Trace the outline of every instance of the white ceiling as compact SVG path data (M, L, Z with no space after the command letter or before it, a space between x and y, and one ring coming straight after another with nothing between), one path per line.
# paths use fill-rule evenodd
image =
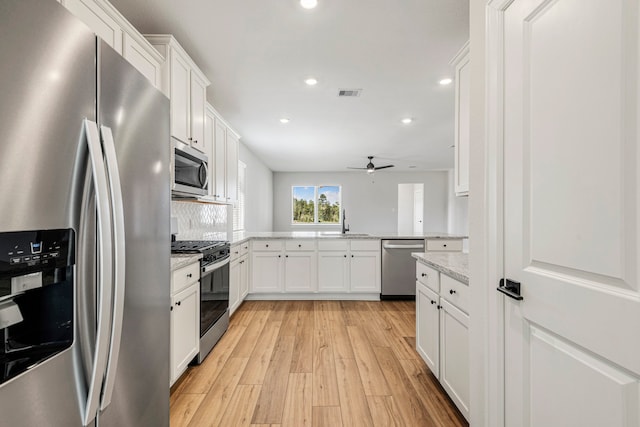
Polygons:
M468 18L469 0L320 0L317 9L305 10L294 0L110 0L142 33L172 33L213 83L208 90L208 100L242 136L242 141L274 171L344 171L347 166L366 166L368 154L378 157L376 165L395 163L397 171L453 168L454 104L454 85L440 86L439 79L454 76L449 61L468 39ZM340 88L364 89L359 98L337 98ZM315 76L319 82L314 88L305 85L304 78ZM413 117L415 121L407 126L399 121L404 117ZM286 126L279 121L283 116L292 119Z

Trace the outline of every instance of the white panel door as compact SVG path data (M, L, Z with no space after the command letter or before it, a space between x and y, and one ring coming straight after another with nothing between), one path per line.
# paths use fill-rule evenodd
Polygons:
M439 378L440 348L439 338L440 334L439 296L426 286L419 282L416 282L416 349L429 368L436 378Z
M233 313L239 304L240 298L241 274L241 267L239 259L236 259L230 263L229 274L229 315L233 314Z
M281 273L282 267L282 254L279 252L254 252L252 256L251 266L252 274L251 285L253 293L263 293L282 292L282 287Z
M362 292L379 293L381 290L381 260L380 251L363 252L351 252L350 257L350 288L351 292Z
M170 56L170 119L171 135L184 143L189 143L189 113L190 91L190 68L187 62L172 49Z
M124 32L123 45L123 56L130 63L152 83L155 87L160 89L160 63L150 54L132 37L125 33Z
M349 288L348 277L348 264L347 253L343 251L320 251L318 254L318 290L321 292L348 292Z
M209 196L215 196L216 186L215 157L215 116L207 108L205 112L205 152L208 156L209 176L209 181L208 186Z
M206 153L205 122L206 90L207 84L193 71L191 71L190 76L190 136L189 136L192 147Z
M187 288L172 297L171 301L170 332L170 357L171 373L170 384L173 384L186 369L189 363L199 351L199 337L200 313L199 306L200 302L199 293L199 283Z
M469 396L470 392L469 373L469 316L464 313L448 302L441 298L439 307L440 315L440 346L440 368L439 379L442 385L465 418L469 419Z
M214 158L215 168L215 192L214 196L217 200L226 202L226 146L227 130L225 125L220 120L216 119L215 124L214 136L215 136Z
M502 19L491 20L505 38L497 42L504 56L504 114L504 276L522 284L522 302L504 296L505 338L505 425L526 426L636 427L640 425L640 295L638 286L639 188L638 160L639 77L638 60L638 0L517 0L503 3Z
M248 256L244 256L240 262L240 302L244 301L245 297L249 294L249 266L248 262L249 258Z
M288 252L285 256L284 269L285 271L284 276L285 278L284 283L285 291L290 292L314 292L316 289L316 280L317 274L316 270L317 258L315 252Z

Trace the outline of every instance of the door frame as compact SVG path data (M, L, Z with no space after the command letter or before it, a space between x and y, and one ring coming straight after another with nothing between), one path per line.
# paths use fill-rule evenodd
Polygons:
M485 139L481 151L484 159L475 161L472 168L479 168L477 172L472 171L480 180L477 194L472 188L470 194L479 198L473 205L475 211L470 211L470 219L480 221L477 227L479 242L472 242L476 236L471 235L471 281L476 289L471 310L471 348L481 353L476 357L471 355L472 372L471 419L473 426L505 427L505 406L504 349L505 339L504 297L496 290L500 278L504 277L504 133L504 98L504 38L503 31L505 10L516 0L485 0L482 10L483 17L472 15L470 19L480 26L479 20L483 19L482 26L484 40L479 40L472 28L471 35L471 60L478 58L484 67L481 81L472 83L472 93L473 85L482 86L484 97L484 103L474 108L472 100L472 116L481 107L483 111L483 134L475 133L475 139ZM473 249L482 253L473 256ZM483 344L481 349L475 348L479 343ZM479 368L475 374L473 368Z

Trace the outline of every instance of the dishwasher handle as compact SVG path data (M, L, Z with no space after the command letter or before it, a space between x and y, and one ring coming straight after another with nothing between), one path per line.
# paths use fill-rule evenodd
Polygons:
M385 244L384 246L383 244L383 249L424 249L424 245L422 244L408 245L401 245Z

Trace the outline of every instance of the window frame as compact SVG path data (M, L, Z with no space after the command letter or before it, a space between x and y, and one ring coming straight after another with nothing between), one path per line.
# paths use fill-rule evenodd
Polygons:
M297 185L292 185L290 195L290 220L291 226L298 226L307 227L312 226L329 227L333 227L342 225L342 215L339 215L339 221L336 223L326 223L318 221L318 199L319 195L318 190L322 187L337 187L339 190L339 196L338 201L342 212L342 185L338 184L321 184L317 185L311 184L299 184ZM314 221L306 223L296 222L294 220L294 187L314 187Z

